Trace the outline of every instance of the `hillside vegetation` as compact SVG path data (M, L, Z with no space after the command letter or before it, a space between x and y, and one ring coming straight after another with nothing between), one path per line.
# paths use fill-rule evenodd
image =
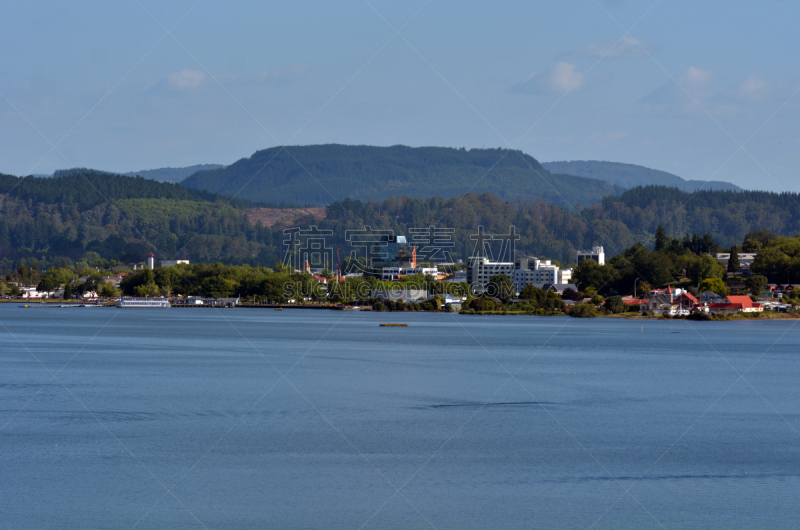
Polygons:
M55 178L17 177L0 174L0 268L6 268L15 260L26 257L35 257L45 263L60 258L75 260L87 252L96 252L104 258L140 262L148 251L155 251L159 259L189 258L198 261L224 260L231 263L265 262L272 264L278 257L276 246L280 248L280 236L275 242L271 230L251 224L241 207L254 206L246 201L224 201L218 195L146 179L94 173Z
M80 172L69 170L58 177L52 178L27 176L22 177L0 174L0 194L10 194L18 198L39 203L73 203L82 209L110 200L141 198L162 198L180 200L216 201L220 196L201 190L190 189L175 183L163 183L139 177L126 177L109 173L92 171ZM237 200L238 205L247 205L249 201Z
M570 175L551 174L532 157L521 152L499 149L465 149L395 146L389 147L330 145L276 147L260 151L227 167L196 173L182 182L187 187L275 204L322 205L347 198L362 200L383 200L390 197L405 196L424 199L435 196L447 199L467 193L492 193L503 199L543 199L571 207L600 201L604 196L617 194L619 190L603 181Z
M550 162L541 164L544 168L554 173L561 173L575 175L604 181L612 185L630 188L640 186L657 185L675 187L683 191L695 191L699 189L712 190L740 190L739 187L728 182L714 181L687 180L670 173L632 164L598 161L571 161L569 162Z
M128 262L141 260L151 250L161 259L187 258L196 261L216 261L271 266L283 257L284 228L317 226L332 231L331 247L341 246L343 259L352 250L345 238L346 230L360 230L365 226L410 235L410 228L445 227L454 229L450 257L461 260L473 254L474 242L470 237L482 225L487 233L505 234L513 224L520 235L517 252L551 258L567 263L575 260L575 249L601 244L611 256L639 242L652 247L657 227L662 224L669 236L682 239L685 234L711 235L722 247L740 243L745 235L759 229L783 236L800 233L800 196L791 193L702 191L692 194L664 186L637 187L587 208L565 207L542 199L509 201L490 193L471 193L448 198L391 197L380 201L342 200L331 203L325 209L265 210L249 202L141 178L90 173L54 179L0 175L0 268L9 268L21 259L34 258L45 264L62 258L75 261L88 252L95 252L103 258Z
M800 232L800 196L796 193L777 193L761 191L700 191L689 193L662 186L636 187L625 192L619 197L606 197L601 204L582 213L582 217L590 222L602 220L624 226L644 242L650 242L659 224L663 225L670 236L680 237L687 233L712 234L721 245L728 246L740 242L746 233L762 228L778 235L793 235Z

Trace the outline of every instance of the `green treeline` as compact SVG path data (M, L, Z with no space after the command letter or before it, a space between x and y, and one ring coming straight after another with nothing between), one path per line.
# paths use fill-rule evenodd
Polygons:
M761 191L700 191L689 193L663 186L634 187L618 197L606 197L601 204L582 212L582 217L589 222L603 221L623 225L642 242L648 243L660 224L670 236L678 237L688 233L711 234L722 246L729 246L741 241L748 232L763 229L779 235L791 235L800 232L800 196L796 193L776 193Z
M738 267L726 267L715 258L715 253L725 250L709 236L699 237L670 238L660 225L657 229L655 249L651 250L638 243L611 258L602 266L591 260L584 261L574 269L572 282L584 289L594 290L603 295L624 294L646 294L653 288L679 284L696 291L710 290L722 295L751 293L759 296L768 282L779 284L800 283L800 235L792 237L778 236L766 230L756 230L744 235L742 245L732 245L730 251L738 254L732 259L737 262L739 252L758 253L751 266L751 276L740 276Z
M187 188L178 184L160 182L139 177L130 177L93 171L82 173L70 173L58 178L22 177L0 174L0 194L8 194L25 201L30 201L34 203L67 204L75 205L79 210L85 210L101 203L123 199L142 198L160 198L178 200L214 201L221 198L217 194ZM244 207L253 204L243 200L238 201L225 198L226 202Z
M273 268L224 265L220 263L208 264L182 264L170 267L158 267L153 270L145 269L128 275L120 284L121 294L129 296L198 296L218 298L237 297L258 302L285 302L289 300L301 301L308 299L319 302L324 301L339 303L371 300L373 289L390 289L409 286L419 289L424 289L433 294L468 295L469 285L438 281L431 277L415 276L396 281L384 281L371 277L359 277L349 278L341 282L333 281L325 285L320 283L309 274L296 272L278 263Z

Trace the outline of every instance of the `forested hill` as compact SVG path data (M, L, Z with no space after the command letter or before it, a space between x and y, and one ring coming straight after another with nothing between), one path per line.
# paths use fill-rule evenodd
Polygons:
M76 260L88 252L99 254L102 258L139 262L150 251L155 252L158 259L188 258L198 262L222 260L232 263L256 262L272 264L279 258L280 232L274 239L272 231L251 225L242 208L255 205L245 200L232 201L207 192L141 178L98 173L72 174L58 178L17 177L0 174L0 269L8 268L21 258L37 258L41 264L57 262L61 259Z
M651 185L659 185L675 187L684 191L694 191L698 189L721 190L739 190L739 187L728 182L716 181L687 180L670 173L632 164L598 161L571 161L569 162L550 162L541 164L544 168L552 172L576 175L584 177L602 180L610 184L628 188Z
M323 205L346 198L364 200L383 200L389 197L407 196L416 198L441 197L447 199L461 194L490 192L504 199L543 199L572 208L575 204L587 205L622 191L603 181L570 175L553 175L542 167L534 158L519 151L496 149L465 149L395 146L390 147L329 145L275 147L258 152L227 167L196 173L182 182L186 187L276 204Z
M0 174L0 194L9 193L22 200L30 200L36 203L51 203L76 204L79 209L86 209L100 203L122 199L145 198L160 198L174 200L215 201L223 199L227 202L231 202L229 198L222 198L218 195L201 190L190 189L175 183L163 183L140 177L130 177L89 170L84 173L69 173L64 176L52 178L40 177L17 177L10 175ZM253 205L248 200L233 201L242 206Z
M521 236L517 249L521 253L543 256L566 262L575 261L575 250L601 243L612 256L637 242L652 245L657 227L662 224L671 237L680 238L687 234L710 235L723 246L741 243L747 233L763 229L782 236L800 233L800 196L791 193L703 191L691 194L669 187L637 187L584 209L569 208L545 201L506 201L490 193L461 195L448 199L399 197L376 201L343 200L331 203L323 216L287 216L287 222L270 227L252 224L247 210L253 204L243 201L232 204L219 195L144 179L101 174L85 174L54 179L0 175L0 269L14 268L20 259L36 258L40 264L59 262L61 258L76 261L91 251L108 260L139 261L151 250L160 259L188 258L194 261L217 261L271 266L283 256L283 228L316 226L333 231L331 244L348 254L344 231L369 227L409 235L410 229L431 226L454 228L451 258L466 258L472 253L471 235L482 225L487 233L506 233L512 224Z
M671 237L679 237L687 233L710 234L724 246L740 242L745 234L754 230L763 229L779 235L792 235L800 233L800 194L757 191L700 191L689 193L670 187L659 186L636 187L617 197L607 197L601 204L582 212L582 218L590 222L599 220L625 227L624 232L629 232L646 241L645 235L654 234L658 225L663 225Z

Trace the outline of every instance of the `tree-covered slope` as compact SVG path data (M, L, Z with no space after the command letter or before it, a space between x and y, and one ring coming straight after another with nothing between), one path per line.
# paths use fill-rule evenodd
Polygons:
M68 175L60 178L15 177L0 174L0 263L7 265L17 259L31 257L46 261L58 258L74 260L90 251L99 253L103 258L139 262L149 250L155 252L159 259L188 258L197 261L259 262L274 263L282 235L252 225L240 207L254 205L244 200L228 201L215 194L146 179L98 173Z
M727 182L715 181L686 180L673 174L632 164L598 161L560 161L541 164L546 169L555 173L563 173L601 180L613 185L629 188L639 186L658 185L676 187L681 190L691 192L699 189L716 190L739 190L739 187Z
M664 226L671 237L679 237L688 233L710 234L723 245L737 244L749 232L760 229L764 229L779 235L793 235L800 232L800 195L796 193L777 193L761 191L730 191L702 190L692 193L665 186L646 186L625 191L620 197L607 197L602 203L582 212L582 217L588 221L599 220L618 223L624 226L644 242L650 242L659 224Z
M363 200L383 200L389 197L405 196L419 198L438 197L449 198L467 193L492 193L504 199L543 199L572 207L576 204L586 205L600 200L603 196L616 194L618 190L605 182L572 175L554 175L547 171L532 157L518 151L498 149L465 149L395 146L389 147L330 145L276 147L264 150L224 168L196 173L182 182L186 187L276 204L322 205L347 198Z
M37 177L18 177L10 175L0 174L0 194L11 193L16 197L25 200L29 199L36 203L74 203L81 209L87 208L99 203L121 199L144 198L162 198L179 200L215 201L220 199L219 195L201 190L190 189L175 183L163 183L140 177L129 177L91 170L81 171L68 169L55 178ZM242 205L250 205L248 201L240 199L234 203Z
M521 237L516 248L520 253L544 256L566 262L575 260L575 249L601 244L611 256L638 242L652 246L657 226L664 226L669 236L681 238L686 234L709 234L723 246L740 243L748 232L761 229L780 235L793 235L800 232L800 196L791 193L702 191L692 194L664 186L637 187L581 210L542 200L506 200L489 193L461 195L449 198L431 197L424 199L400 196L377 201L345 199L328 205L324 216L289 217L291 225L277 225L271 228L252 223L243 208L253 203L229 201L223 196L140 178L91 173L54 179L0 175L0 270L26 257L50 263L65 258L75 261L91 250L104 258L125 261L140 260L151 250L161 259L188 258L194 261L217 261L272 266L283 254L284 228L318 226L332 231L331 248L341 247L343 256L348 255L350 246L344 237L347 230L363 229L365 225L410 236L410 229L432 226L454 229L451 257L464 259L472 253L472 237L481 225L487 233L506 233L513 224Z

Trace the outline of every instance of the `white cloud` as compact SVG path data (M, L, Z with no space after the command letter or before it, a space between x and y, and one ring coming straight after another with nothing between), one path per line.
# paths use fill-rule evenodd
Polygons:
M169 74L167 81L169 86L175 89L182 90L193 90L203 83L206 77L205 72L185 69Z
M626 35L620 39L588 44L587 46L580 48L574 52L578 55L608 58L642 58L647 57L656 50L658 46L643 39L639 39Z
M659 112L706 113L721 117L751 115L765 112L765 105L782 104L794 91L790 85L766 81L756 74L751 74L743 81L732 86L724 87L722 81L718 81L714 72L696 67L691 67L677 77L675 81L668 81L640 100L640 102Z
M651 106L671 110L679 109L683 111L702 110L704 101L709 97L708 89L714 78L713 70L705 70L692 66L674 80L670 80L641 99L642 102Z
M761 99L770 91L770 85L755 74L751 74L745 82L740 86L736 92L736 96L742 99Z
M563 94L581 88L584 84L584 74L578 71L576 65L560 61L544 72L531 74L528 78L518 83L511 88L512 92L532 94L549 92Z
M713 79L714 75L712 70L705 70L692 66L678 78L678 82L688 91L699 90L709 85Z

